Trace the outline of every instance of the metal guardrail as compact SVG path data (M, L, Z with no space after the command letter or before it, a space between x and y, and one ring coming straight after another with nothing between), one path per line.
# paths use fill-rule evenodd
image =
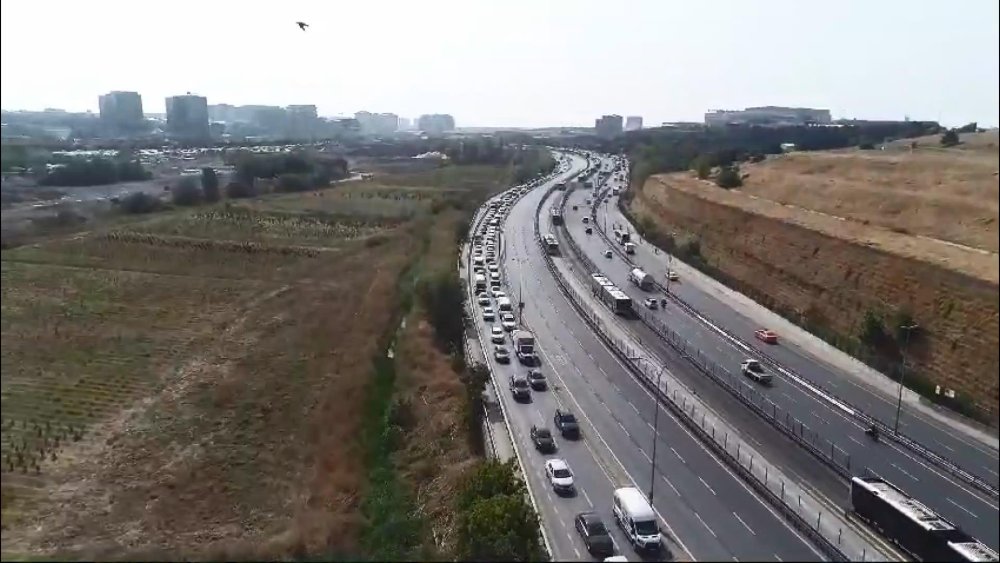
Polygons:
M676 401L676 389L673 398L654 383L652 374L643 371L637 364L636 355L631 355L624 345L608 333L601 322L567 285L566 281L555 266L552 257L545 252L539 232L539 218L544 201L552 194L554 188L546 193L536 209L534 236L537 245L542 252L546 265L560 289L570 303L604 343L639 379L642 384L653 391L659 402L668 408L706 444L716 452L718 457L740 474L743 479L782 513L785 518L834 561L850 561L847 555L839 548L840 532L836 543L821 532L821 513L817 512L816 525L811 524L804 516L800 496L796 507L788 504L792 499L785 499L783 481L770 479L765 470L763 483L753 471L753 457L749 458L750 468L743 465L738 444L735 457L730 450L728 433L723 437L715 433L714 426L710 431L705 425L703 415L702 424L698 424L694 403L688 410L685 398L680 405ZM567 237L575 254L580 251L571 238ZM780 496L770 486L780 487ZM584 255L578 254L585 263L590 261ZM566 204L564 198L560 205Z
M965 470L961 466L942 455L922 445L918 441L892 429L880 420L865 413L860 409L820 384L801 374L784 366L777 360L765 352L751 346L739 336L718 324L711 322L699 311L680 297L668 291L665 286L654 279L655 288L663 293L692 317L712 330L720 333L737 344L746 352L771 367L805 383L822 399L831 403L866 426L876 425L882 431L881 435L892 440L945 470L955 477L996 499L1000 497L1000 490ZM631 266L636 265L607 235L604 229L595 223L595 227L601 236L621 259ZM607 196L607 190L602 190L592 207L593 212ZM650 326L655 331L659 332L658 327ZM569 235L567 230L567 238L572 239Z

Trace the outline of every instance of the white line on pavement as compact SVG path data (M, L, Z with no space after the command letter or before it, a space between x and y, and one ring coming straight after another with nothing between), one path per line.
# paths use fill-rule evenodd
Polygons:
M710 486L708 484L702 477L698 476L699 481L715 496L717 496L717 495L713 488Z
M946 500L955 506L969 514L974 517L978 519L978 515L977 515L963 506L959 504L950 498L946 497Z
M693 512L697 518L703 525L711 534L712 536L717 538L718 537L714 531L708 525L697 512Z
M756 534L753 529L748 526L746 522L734 511L733 514L736 518L752 535L756 535Z

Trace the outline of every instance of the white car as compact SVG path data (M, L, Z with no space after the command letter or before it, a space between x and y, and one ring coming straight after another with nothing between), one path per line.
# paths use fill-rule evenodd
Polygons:
M509 331L513 331L516 327L516 322L513 315L510 313L503 313L501 316L501 325L503 329Z
M500 273L495 271L490 273L490 279L495 282L499 282L501 278Z
M547 460L545 464L545 474L555 492L560 493L571 493L574 489L574 483L573 474L565 460L556 458Z
M487 268L490 272L498 272L499 269L497 264L489 264Z
M500 327L493 326L491 329L491 342L498 344L503 344L505 340L505 336L503 331Z
M483 306L483 317L484 321L489 322L495 321L495 314L491 306Z
M609 249L604 252L604 257L609 259L612 258L612 251Z
M506 296L505 292L498 289L497 289L493 291L493 296L497 298L506 297Z
M484 293L480 293L478 296L478 300L477 300L479 305L482 306L490 305L490 298Z

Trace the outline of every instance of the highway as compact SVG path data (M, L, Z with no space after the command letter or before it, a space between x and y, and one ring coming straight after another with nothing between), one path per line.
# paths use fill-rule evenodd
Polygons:
M530 192L512 208L504 227L502 256L506 283L515 304L520 296L526 304L520 323L534 333L551 390L533 393L532 403L515 403L503 382L498 392L510 419L514 438L547 530L555 559L572 558L583 546L571 528L574 513L587 509L597 510L613 533L620 552L631 558L635 557L612 521L611 494L616 486L633 485L646 492L650 487L654 416L658 416L654 507L662 517L665 535L674 538L669 558L705 560L738 559L771 560L817 560L823 557L684 428L663 409L589 330L560 292L545 265L533 233L534 212L547 187L542 186ZM541 473L545 457L533 449L527 436L532 424L552 426L552 414L558 406L569 408L581 421L583 438L576 443L558 439L558 456L567 460L574 471L579 493L575 498L557 498L550 490ZM493 365L501 382L512 373L526 371L514 359L512 365ZM488 343L487 326L479 315L476 320ZM574 157L574 170L584 168L584 160Z
M866 467L904 489L994 549L1000 542L1000 518L995 500L946 474L942 469L887 439L875 444L865 437L859 423L798 382L777 373L772 388L756 387L772 402L803 422L820 436L834 442L851 456L851 467L855 474L863 473ZM895 411L895 401L864 385L784 341L775 347L759 343L753 338L753 330L760 328L729 305L683 280L671 284L671 291L686 301L713 323L741 336L752 347L766 347L766 351L783 365L836 392L850 403L891 424ZM968 471L995 485L997 480L997 452L946 428L931 418L904 411L902 431L956 462ZM628 281L629 267L617 253L610 259L603 257L609 245L597 231L587 236L582 218L590 212L584 200L595 195L589 189L570 192L566 208L567 231L593 262L640 307L644 299L655 293L641 291ZM653 313L666 325L683 336L718 364L738 374L740 362L749 355L735 343L705 325L671 300L666 309ZM664 274L668 268L666 255L643 243L638 246L634 262L665 284ZM601 205L594 227L626 224L612 196L609 203ZM637 336L645 341L657 337L638 321L630 321L630 325ZM690 369L677 371L693 380L704 377ZM676 355L664 350L662 361L676 361ZM844 504L846 498L831 497ZM681 270L674 260L673 269Z

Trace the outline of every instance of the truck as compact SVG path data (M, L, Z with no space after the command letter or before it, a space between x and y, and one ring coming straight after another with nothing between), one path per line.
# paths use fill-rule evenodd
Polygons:
M633 282L640 290L647 291L653 287L653 278L649 274L638 268L633 268L629 274L629 281Z
M627 230L615 228L613 232L614 237L617 243L624 245L630 242L631 240L630 234Z
M635 253L635 244L632 242L627 242L622 246L624 246L624 250L627 255L634 255Z
M529 366L537 364L537 357L534 348L535 341L532 333L526 330L519 329L513 331L512 336L513 346L518 359L521 363Z
M741 374L750 379L764 385L769 385L772 381L772 374L766 372L757 360L751 359L746 359L741 364Z

